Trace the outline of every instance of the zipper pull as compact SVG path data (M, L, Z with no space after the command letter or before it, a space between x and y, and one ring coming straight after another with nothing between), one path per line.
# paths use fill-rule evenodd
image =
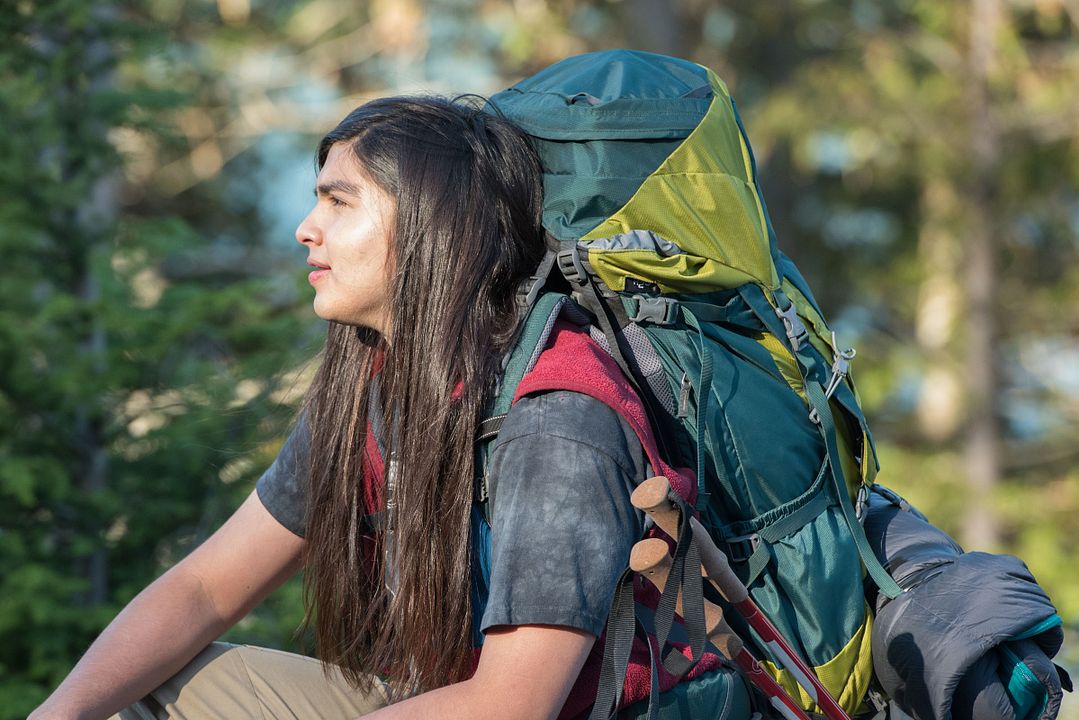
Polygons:
M689 417L689 411L688 407L692 385L689 381L688 374L684 372L681 380L679 402L678 412L676 417L680 419L685 419Z

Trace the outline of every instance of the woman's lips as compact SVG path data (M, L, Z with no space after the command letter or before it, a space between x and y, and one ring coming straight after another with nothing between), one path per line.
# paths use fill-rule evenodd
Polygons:
M308 265L315 269L309 273L308 278L309 282L313 285L324 275L330 270L330 267L314 261L310 257L307 261Z

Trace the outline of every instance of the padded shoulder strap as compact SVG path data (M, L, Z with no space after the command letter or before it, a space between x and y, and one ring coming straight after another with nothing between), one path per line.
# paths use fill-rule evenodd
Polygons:
M523 325L513 349L503 362L503 372L488 417L496 417L507 413L515 398L515 389L528 371L532 369L547 343L553 327L564 306L570 302L568 296L558 293L546 293L539 296Z
M690 503L695 502L696 484L686 471L677 471L661 459L656 438L643 403L612 358L582 329L564 321L555 322L546 347L531 370L519 383L513 398L514 402L527 395L550 390L568 390L588 395L609 406L625 420L635 432L655 473L667 476L673 489Z
M531 307L512 350L503 360L503 371L493 398L487 410L487 415L477 430L475 441L475 501L481 505L485 517L490 525L491 517L489 505L490 490L488 486L487 467L501 425L513 402L517 386L528 371L533 367L546 344L556 320L570 301L569 297L560 293L543 293L530 300Z

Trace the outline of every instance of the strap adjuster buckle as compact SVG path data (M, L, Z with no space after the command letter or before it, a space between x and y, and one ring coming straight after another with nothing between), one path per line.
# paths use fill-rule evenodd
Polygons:
M726 542L728 560L733 563L742 563L747 561L761 544L761 539L758 533L747 534L727 539Z
M808 330L798 315L794 303L789 301L790 303L786 309L781 309L777 307L775 310L777 316L782 320L787 337L793 351L797 352L801 349L802 345L808 338Z
M583 285L587 280L589 275L583 263L578 247L574 244L567 248L559 251L557 255L557 264L564 277L572 284L577 285Z
M658 325L672 325L677 321L679 305L677 301L669 298L638 295L633 295L631 299L637 303L637 309L635 314L629 317L630 321L637 323L646 322Z
M552 267L555 263L557 256L553 250L547 250L534 272L527 281L523 282L519 290L519 297L524 308L524 312L528 312L533 307L547 280Z

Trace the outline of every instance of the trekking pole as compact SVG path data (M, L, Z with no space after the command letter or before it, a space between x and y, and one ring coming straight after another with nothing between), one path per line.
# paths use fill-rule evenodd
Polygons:
M762 691L772 706L787 720L809 720L808 716L791 696L766 672L740 639L723 619L721 608L706 599L704 603L706 638L729 659L735 662L750 682ZM630 558L630 568L647 579L662 593L666 585L671 564L667 543L658 537L640 541L633 547ZM681 594L676 598L676 610L681 614Z
M694 517L688 517L692 531L698 540L705 576L758 634L778 661L779 667L787 670L830 720L850 720L848 716L817 678L813 672L751 598L746 587L732 570L724 553L717 547L705 528ZM658 476L645 481L636 488L631 497L631 504L647 513L662 530L673 538L678 538L679 510L669 499L670 485L666 477Z

